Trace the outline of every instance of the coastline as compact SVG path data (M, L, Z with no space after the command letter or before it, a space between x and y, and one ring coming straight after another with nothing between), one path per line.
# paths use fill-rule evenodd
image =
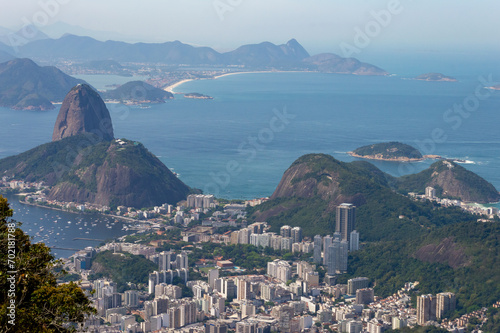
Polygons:
M393 158L384 158L379 156L373 155L359 155L351 151L350 150L347 154L353 157L371 160L387 161L394 162L419 162L428 159L442 159L442 157L438 155L425 155L421 158L409 158L405 157Z
M41 205L19 200L19 203L32 206L48 209L60 211L68 213L79 214L88 214L90 213L82 212L77 212L65 209L49 206ZM109 214L106 214L98 212L93 212L90 214L94 214L124 220L123 222L124 224L126 220L128 222L141 223L146 223L143 221L137 220L127 217Z
M267 71L249 71L235 72L231 72L219 75L213 77L205 78L185 79L172 84L163 88L163 90L164 90L173 94L185 94L182 92L175 92L174 89L187 82L198 80L213 80L228 76L235 75L244 74L248 74L271 73L295 73L310 72L314 72L312 71L284 71L271 70Z
M195 80L196 79L186 79L179 81L175 83L164 88L162 89L173 94L177 94L174 90L175 88L183 84L184 83Z

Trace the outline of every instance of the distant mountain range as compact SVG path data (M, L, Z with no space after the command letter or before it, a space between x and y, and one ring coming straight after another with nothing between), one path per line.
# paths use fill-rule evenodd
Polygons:
M268 42L257 44L244 45L230 52L220 53L209 47L196 47L177 41L162 43L137 43L133 44L111 40L103 42L89 37L70 35L66 35L58 39L45 38L32 41L25 45L19 47L16 55L43 61L68 60L85 63L90 61L113 60L119 62L158 63L174 65L236 66L249 70L269 69L284 70L302 70L365 75L388 75L385 71L373 65L361 62L353 58L343 58L334 54L324 54L312 56L293 38L285 44L278 45ZM6 45L0 45L0 50L13 54L13 50Z
M71 88L80 83L84 83L84 81L72 77L64 73L55 67L42 67L38 65L30 59L16 59L4 63L0 63L0 106L16 109L27 109L44 110L53 108L52 102L61 102Z

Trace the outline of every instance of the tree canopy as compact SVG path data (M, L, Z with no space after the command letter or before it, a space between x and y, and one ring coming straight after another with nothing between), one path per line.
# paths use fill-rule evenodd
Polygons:
M31 243L31 239L19 228L20 224L10 218L14 215L6 199L0 195L0 331L5 332L70 332L75 331L74 323L82 323L88 315L95 313L90 301L78 285L72 282L60 285L57 284L57 276L53 270L57 263L49 248L43 243Z

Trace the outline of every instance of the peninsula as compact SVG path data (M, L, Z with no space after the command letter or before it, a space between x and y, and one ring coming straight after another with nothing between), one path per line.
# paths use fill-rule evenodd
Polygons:
M442 157L435 155L422 155L418 149L406 144L398 142L387 142L385 143L381 143L365 146L358 148L353 151L348 152L349 155L354 157L375 160L406 162L419 161L430 158L433 159L438 159Z

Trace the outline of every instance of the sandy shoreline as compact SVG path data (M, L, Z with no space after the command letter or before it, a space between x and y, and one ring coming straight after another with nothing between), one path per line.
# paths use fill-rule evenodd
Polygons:
M184 79L166 87L162 90L164 90L166 91L174 94L175 93L174 90L175 88L183 84L184 83L195 80L193 79Z
M248 71L244 72L232 72L219 75L210 78L192 79L186 79L179 81L164 88L162 89L164 90L171 93L176 94L184 94L181 92L175 92L174 89L187 82L197 80L212 80L228 76L242 74L268 73L285 73L304 72L308 72L306 71Z

